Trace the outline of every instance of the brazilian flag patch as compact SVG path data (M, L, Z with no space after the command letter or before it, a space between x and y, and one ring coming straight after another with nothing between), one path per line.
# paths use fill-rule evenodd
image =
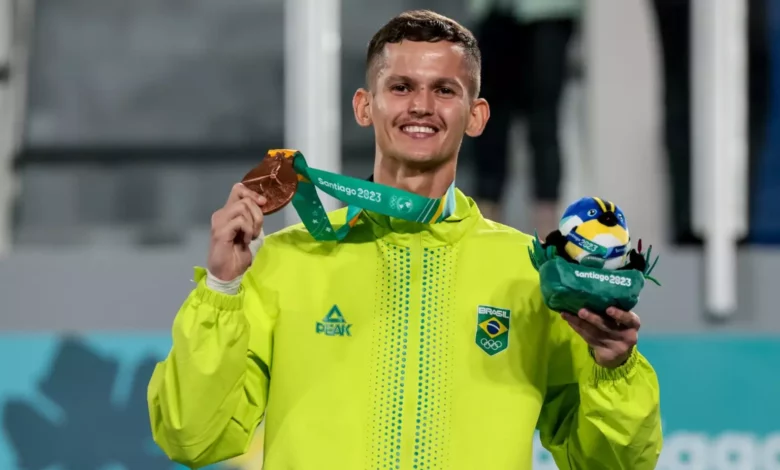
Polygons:
M477 326L475 340L477 346L490 356L492 356L506 349L508 345L509 338L510 318L510 310L490 306L480 305L477 310Z

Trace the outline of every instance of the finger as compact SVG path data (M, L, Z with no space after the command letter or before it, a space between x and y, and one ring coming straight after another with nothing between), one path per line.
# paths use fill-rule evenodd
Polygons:
M218 239L224 242L230 242L239 238L243 243L248 245L251 241L252 235L252 224L244 215L239 215L239 216L229 221L218 234Z
M224 206L228 206L234 203L243 197L249 197L249 192L252 192L248 188L241 183L236 183L232 187L227 200Z
M242 199L241 201L246 205L251 215L253 223L253 227L252 236L253 239L258 237L262 228L264 217L263 213L260 207L255 202L248 199Z
M241 199L251 200L261 207L267 203L267 198L263 195L251 190L246 189L249 192L242 192Z
M610 318L605 318L586 309L581 309L578 313L578 317L614 338L619 336L620 330L615 321Z
M247 218L250 222L254 220L249 204L251 201L245 199L241 199L228 206L221 210L221 213L217 221L218 224L224 224L240 216Z
M217 232L217 237L220 241L232 243L238 239L242 241L246 240L248 232L251 232L252 226L250 221L244 215L240 215L226 222Z
M259 233L260 224L262 223L262 213L256 203L246 198L244 198L238 201L238 204L245 206L242 214L251 224L252 228L249 232L252 238L254 238L256 233Z
M577 325L579 327L590 331L594 334L600 336L606 336L605 332L599 330L596 326L591 324L575 315L568 312L564 314L564 318L571 324Z
M596 327L581 319L574 315L564 312L563 317L576 331L582 335L585 335L593 341L603 344L603 341L609 338L607 334Z
M604 340L596 334L595 334L590 330L583 327L582 324L576 324L572 321L568 321L570 327L584 339L590 346L595 347L606 347Z
M615 307L611 307L607 309L607 314L612 318L620 325L626 328L639 329L641 325L639 316L632 312L628 311L624 311Z
M241 183L236 183L233 187L231 191L225 206L230 205L243 198L250 199L256 201L261 206L266 203L266 198L251 190L245 186Z

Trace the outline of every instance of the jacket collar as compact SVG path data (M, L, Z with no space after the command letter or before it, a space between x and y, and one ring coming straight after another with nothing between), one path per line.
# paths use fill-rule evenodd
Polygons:
M420 242L427 247L450 245L459 241L467 232L482 216L475 202L464 194L461 190L456 188L455 193L455 212L442 222L431 224L418 223L390 217L370 211L363 211L360 221L370 226L375 236L393 244L404 246L410 246ZM369 181L373 181L373 175L369 177Z

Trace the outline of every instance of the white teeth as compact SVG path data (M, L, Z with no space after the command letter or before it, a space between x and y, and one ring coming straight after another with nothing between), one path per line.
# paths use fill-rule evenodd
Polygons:
M406 132L413 133L429 133L431 134L435 132L434 128L422 126L404 126L403 130Z

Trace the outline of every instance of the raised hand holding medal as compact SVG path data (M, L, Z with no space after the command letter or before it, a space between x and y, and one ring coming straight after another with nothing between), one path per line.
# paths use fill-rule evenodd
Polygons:
M254 256L262 241L262 229L265 216L279 211L292 201L298 187L298 175L292 167L292 161L284 151L268 152L258 166L249 171L242 180L233 187L225 205L213 214L211 222L211 241L207 263L209 272L221 281L231 281L243 275L251 264Z
M241 276L250 266L254 256L253 243L261 237L264 215L261 209L267 202L265 197L253 191L242 184L238 183L233 186L225 205L212 214L210 245L207 261L208 271L216 278L222 281L231 281Z

